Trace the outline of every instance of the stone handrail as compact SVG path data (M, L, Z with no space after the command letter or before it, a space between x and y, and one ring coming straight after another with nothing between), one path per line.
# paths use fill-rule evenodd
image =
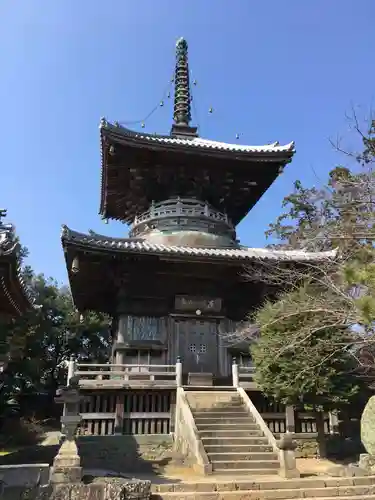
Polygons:
M237 392L248 410L253 417L259 427L262 431L275 452L279 454L279 447L277 442L273 434L264 420L249 397L244 389L238 386Z
M300 474L296 466L296 458L295 451L297 444L293 439L293 435L288 432L282 435L280 441L276 441L275 436L273 435L265 421L263 420L262 416L255 407L253 403L242 387L237 387L237 392L241 398L244 404L267 439L274 452L278 457L280 466L278 471L280 476L286 478L293 478L300 477Z
M197 469L197 471L203 474L208 474L212 473L212 466L209 460L200 438L184 389L178 386L176 397L176 410L175 433L175 446L177 451L186 456L193 462L193 467Z

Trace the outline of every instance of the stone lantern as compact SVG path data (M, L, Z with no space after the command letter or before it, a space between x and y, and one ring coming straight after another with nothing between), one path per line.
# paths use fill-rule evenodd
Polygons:
M78 377L72 377L69 382L68 386L57 390L55 402L59 404L64 404L65 408L65 414L61 417L61 421L64 427L65 438L54 460L51 472L51 480L55 483L75 483L80 481L82 476L82 469L75 437L78 426L81 420L80 409L80 404L85 398L80 394Z

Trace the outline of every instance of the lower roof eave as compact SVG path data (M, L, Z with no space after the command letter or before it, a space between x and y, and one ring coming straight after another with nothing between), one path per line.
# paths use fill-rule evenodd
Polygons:
M202 247L170 246L151 243L141 239L125 238L115 238L93 233L87 234L76 232L63 225L62 238L62 245L66 251L81 251L110 254L116 254L151 255L168 258L190 258L196 261L202 260L221 261L230 261L244 263L254 261L297 262L315 262L335 259L337 255L337 250L318 252L306 252L302 250L277 250L262 248L250 248L246 247L232 248L214 248Z
M19 270L12 272L12 269L8 269L10 274L6 273L0 276L0 292L2 299L2 303L7 302L9 305L9 311L13 311L11 312L7 313L18 317L33 307L33 302L19 273Z

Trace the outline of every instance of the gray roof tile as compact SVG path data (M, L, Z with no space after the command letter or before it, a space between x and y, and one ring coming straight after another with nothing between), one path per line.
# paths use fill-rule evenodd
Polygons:
M100 130L106 130L131 138L152 143L159 143L169 145L174 145L183 146L188 148L212 150L253 154L256 153L295 153L295 146L294 142L281 146L276 142L271 144L255 146L249 145L232 144L195 137L187 139L183 138L177 138L169 136L155 135L133 131L118 124L112 124L102 117L100 124Z
M62 227L62 239L63 245L72 244L81 245L95 249L105 249L119 252L181 255L212 258L238 260L267 260L290 261L317 261L331 259L335 257L337 252L335 250L323 252L306 252L302 250L277 250L261 248L251 248L238 246L238 248L210 248L204 247L170 246L151 243L141 239L123 238L114 238L92 232L88 234L77 232L70 229L66 226Z

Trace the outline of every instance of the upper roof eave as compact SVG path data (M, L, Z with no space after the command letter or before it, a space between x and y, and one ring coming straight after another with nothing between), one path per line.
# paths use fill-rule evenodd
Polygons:
M273 161L287 162L291 159L295 152L295 143L293 142L282 146L277 142L267 145L257 146L233 144L204 139L199 137L185 138L179 138L161 135L142 133L131 130L118 124L113 124L102 118L100 125L100 129L102 142L105 136L130 143L134 145L142 146L168 148L175 148L181 151L208 154L233 155L253 158L262 157L266 160L269 159Z
M307 252L300 250L277 250L257 248L250 248L244 247L227 249L223 248L193 247L171 246L153 244L141 239L129 238L114 238L92 232L89 234L82 233L69 229L65 224L62 228L62 244L64 248L75 246L87 249L118 253L158 255L163 255L213 259L217 260L236 261L243 262L247 261L266 260L300 262L312 262L333 259L337 256L337 250L322 252Z

